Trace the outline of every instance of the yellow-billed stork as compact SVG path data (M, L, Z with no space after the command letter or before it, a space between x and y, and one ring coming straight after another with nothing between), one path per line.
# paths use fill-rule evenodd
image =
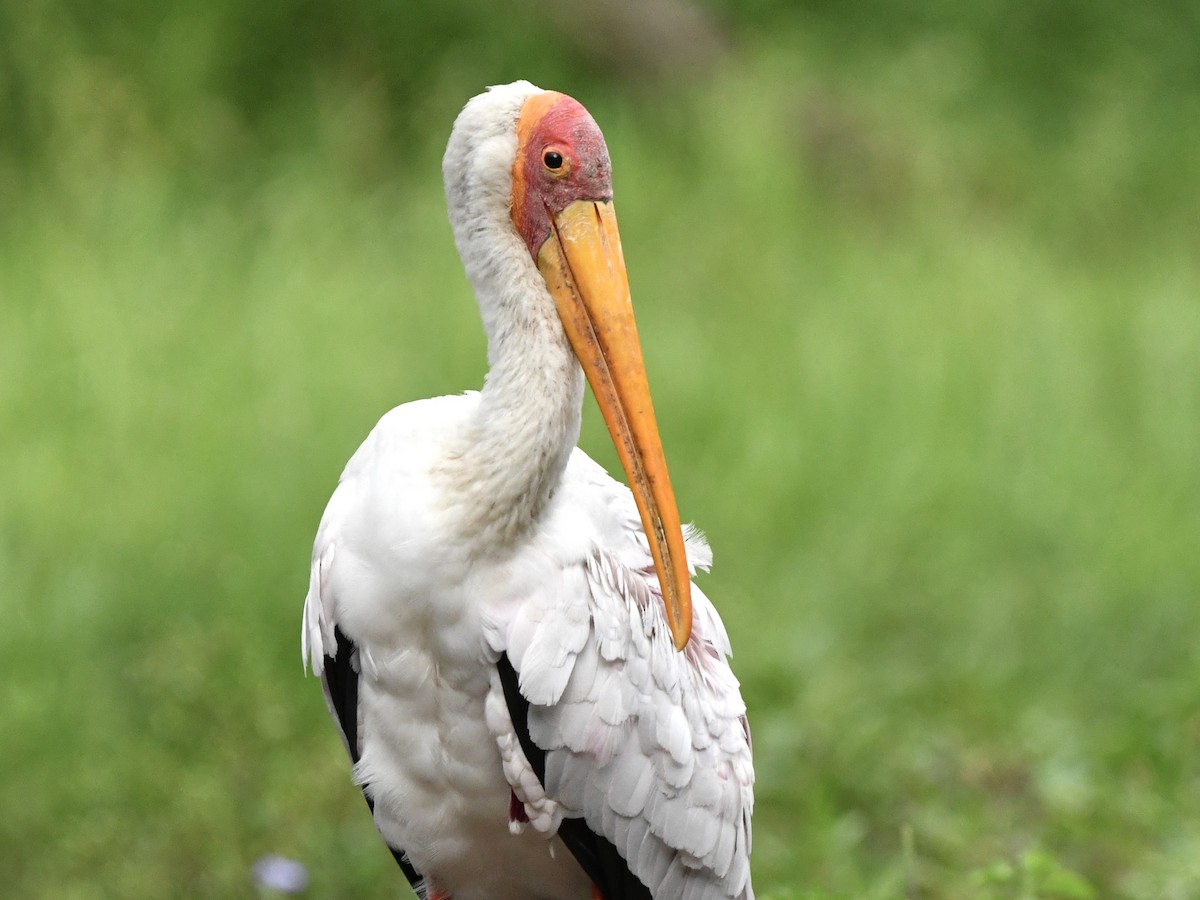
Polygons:
M701 534L681 527L649 396L613 207L609 156L603 137L588 111L568 96L519 82L493 89L469 101L454 124L442 166L450 221L486 329L490 369L481 392L411 402L386 413L349 462L318 527L302 630L303 656L318 674L380 832L420 897L460 900L575 900L631 898L751 899L750 858L753 772L745 708L728 662L729 640L717 612L689 577L712 558ZM632 492L577 449L585 374L604 414Z

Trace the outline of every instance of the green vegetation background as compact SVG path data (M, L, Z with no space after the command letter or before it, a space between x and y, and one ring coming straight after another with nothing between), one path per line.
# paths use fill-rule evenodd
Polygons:
M759 773L754 865L760 894L775 898L1197 898L1200 880L1200 6L1111 0L817 3L487 3L477 0L172 4L0 0L0 894L22 898L252 897L251 863L270 852L306 863L313 897L394 897L404 892L358 798L315 682L301 677L298 626L314 527L345 459L390 405L481 384L484 343L442 211L439 155L457 108L484 85L525 77L579 96L609 135L627 262L681 510L710 534L718 564L703 583L729 623L753 720ZM614 455L590 406L583 445L611 467Z

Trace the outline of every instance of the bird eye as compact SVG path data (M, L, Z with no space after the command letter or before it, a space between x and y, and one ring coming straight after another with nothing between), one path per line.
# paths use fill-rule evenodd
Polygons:
M543 162L547 169L554 171L561 170L564 164L564 159L562 154L555 150L549 150L544 153Z

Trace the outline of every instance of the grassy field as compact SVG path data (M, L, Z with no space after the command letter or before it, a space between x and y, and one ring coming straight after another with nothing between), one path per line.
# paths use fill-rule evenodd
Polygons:
M731 53L709 79L660 99L577 92L609 135L626 259L681 512L709 533L717 565L703 583L728 621L752 718L759 776L754 859L758 893L769 898L1185 899L1200 896L1200 171L1200 86L1183 82L1163 97L1132 61L1098 71L1069 108L1034 118L977 91L970 47L940 38L854 55L814 34L760 39ZM0 881L7 895L30 898L253 897L250 865L267 852L304 861L314 898L399 896L398 873L374 835L314 681L301 677L298 627L313 532L342 464L383 411L405 400L479 386L484 372L484 339L444 221L438 155L462 97L445 98L442 132L397 156L381 160L368 96L330 89L311 126L278 152L245 152L219 179L187 169L124 102L119 82L81 81L65 102L78 129L35 169L0 165L0 716ZM614 469L614 455L589 400L583 446Z

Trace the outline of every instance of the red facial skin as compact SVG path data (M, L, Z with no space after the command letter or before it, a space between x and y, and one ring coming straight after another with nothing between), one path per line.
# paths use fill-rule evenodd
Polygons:
M594 120L584 107L571 97L555 92L547 92L530 97L522 108L518 124L518 152L513 172L512 220L534 259L551 232L552 218L576 200L609 201L612 197L610 160L604 139ZM564 160L561 167L553 170L546 165L545 157L548 152L558 152Z

